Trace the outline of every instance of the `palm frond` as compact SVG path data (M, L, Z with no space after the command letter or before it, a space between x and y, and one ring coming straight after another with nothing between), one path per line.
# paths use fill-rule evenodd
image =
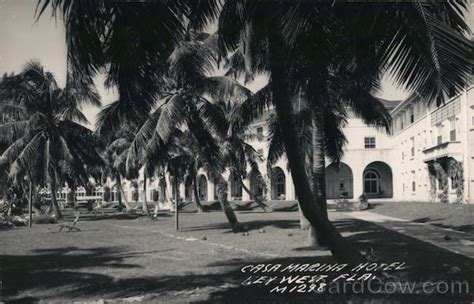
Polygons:
M11 143L16 140L25 135L25 134L28 130L28 126L29 124L27 120L23 120L19 121L16 121L10 122L0 125L0 142L5 143Z
M179 94L175 94L165 99L160 107L161 112L156 125L156 131L159 135L163 142L168 142L170 135L174 129L178 127L184 120L186 116L185 109L185 100Z

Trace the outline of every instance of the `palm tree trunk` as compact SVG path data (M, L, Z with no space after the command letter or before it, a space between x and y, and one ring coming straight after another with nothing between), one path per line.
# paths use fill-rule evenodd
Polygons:
M205 211L203 209L202 203L201 205L199 195L197 184L197 178L195 174L193 174L192 179L193 186L194 198L195 203L200 213L201 212Z
M254 194L245 184L239 174L238 177L238 178L241 185L245 192L249 195L250 199L254 201L258 206L262 208L265 213L269 211L266 210L266 205L264 204L259 196Z
M128 205L128 200L124 192L121 181L121 177L119 173L116 178L117 182L117 186L119 189L120 194L119 205L120 203L121 198L123 198L123 201L127 211L132 209L131 208L129 204Z
M59 209L59 208L56 196L57 194L56 184L56 180L55 173L52 173L51 181L50 185L51 191L51 211L56 219L58 219L62 218L62 215Z
M35 215L39 215L43 213L41 209L41 204L39 199L38 198L38 186L34 185L33 190L33 195L32 202L33 200L32 208L33 212L37 214Z
M318 115L318 111L313 110L312 125L312 173L313 189L316 199L316 203L320 206L323 215L327 218L328 216L327 210L326 193L325 170L325 157L323 147L324 132L322 128L324 116L322 115ZM324 238L323 234L313 226L310 226L309 239L312 245L327 246L327 242Z
M228 185L224 178L220 175L218 179L217 190L218 199L222 209L232 227L234 233L240 232L245 230L242 224L240 224L235 213L227 199L227 187Z
M30 229L32 226L32 217L33 199L33 183L30 176L29 187L29 191L28 208L28 225Z
M171 184L171 180L169 175L165 174L165 183L166 185L165 190L166 194L165 199L167 199L171 205L173 202L173 198L174 200L172 193L172 187L175 187ZM177 189L176 191L178 191Z
M174 184L173 186L175 190L175 199L174 203L175 209L175 228L178 232L179 228L179 191L178 187L179 187L178 183L178 179L176 176L174 179Z
M285 63L287 55L283 47L285 44L282 37L280 25L275 17L269 25L271 29L269 37L270 60L272 99L280 124L286 152L296 192L302 212L312 225L324 235L327 239L329 248L337 261L353 263L359 263L365 260L361 254L346 240L341 235L328 219L321 208L316 202L312 193L304 162L303 154L300 148L300 142L297 134L297 127L292 104L291 103L291 95L289 89L289 82L288 67Z
M150 215L147 202L147 187L146 185L147 181L147 177L145 171L144 173L144 185L143 187L144 195L142 209L144 213L148 216Z

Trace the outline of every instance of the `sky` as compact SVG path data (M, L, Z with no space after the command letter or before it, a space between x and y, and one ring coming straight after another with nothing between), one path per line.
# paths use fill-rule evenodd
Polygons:
M37 0L0 0L0 74L13 72L18 73L29 60L38 60L46 69L54 74L60 86L64 86L66 75L66 56L65 33L62 21L52 17L51 10L47 9L39 20L35 21L35 9ZM395 87L389 77L384 77L382 81L382 89L376 96L391 100L399 100L407 97L407 93L402 89ZM105 89L103 85L103 76L98 76L95 82L102 99L104 105L117 99L117 91L110 89ZM89 107L82 110L93 126L98 108ZM250 89L254 91L265 85L266 79L260 78L250 85ZM468 20L474 30L474 13L472 9Z

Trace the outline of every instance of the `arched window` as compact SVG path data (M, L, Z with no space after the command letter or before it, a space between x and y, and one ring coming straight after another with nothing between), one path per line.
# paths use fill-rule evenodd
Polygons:
M118 200L119 191L118 191L116 187L113 187L111 193L111 201L113 202L117 202Z
M200 175L198 178L198 187L199 199L205 201L207 201L208 190L207 185L207 179L205 175Z
M236 174L231 174L230 178L231 193L231 197L234 199L240 200L242 197L242 186Z
M276 178L276 184L277 196L285 195L286 194L285 181L285 177L284 173L279 173Z
M364 176L364 193L371 194L375 194L379 193L380 187L379 188L380 180L380 176L378 172L372 169L369 169L365 171Z
M86 196L86 191L84 187L78 187L76 191L76 196L83 197L81 196Z
M272 199L280 200L281 199L285 199L286 193L286 178L284 172L281 168L277 167L276 167L273 172L272 181Z

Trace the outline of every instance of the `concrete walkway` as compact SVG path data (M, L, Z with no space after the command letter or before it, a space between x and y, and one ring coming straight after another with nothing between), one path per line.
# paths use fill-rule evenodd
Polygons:
M350 217L370 222L371 222L382 227L395 231L399 233L431 244L455 253L474 259L474 235L446 228L436 226L425 223L419 223L393 217L382 215L368 211L359 211L357 212L348 212L344 214Z

